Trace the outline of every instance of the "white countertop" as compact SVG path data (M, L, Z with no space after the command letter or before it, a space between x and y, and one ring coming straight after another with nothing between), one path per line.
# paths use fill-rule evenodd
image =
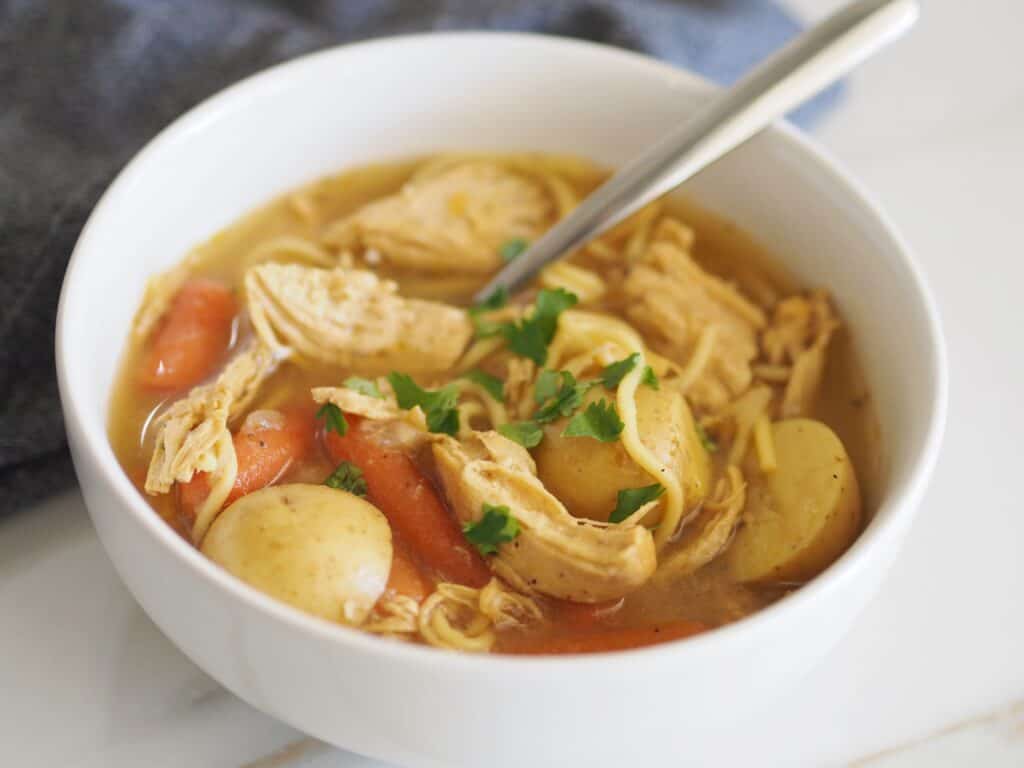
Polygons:
M1024 364L1019 341L1024 325L1024 256L1018 235L1024 162L1024 4L1017 0L923 0L924 14L917 31L854 75L845 102L815 133L873 192L914 246L939 301L949 345L952 393L947 437L931 488L902 555L879 596L827 660L768 713L740 726L722 745L719 764L864 765L895 768L942 765L1024 766L1024 565L1024 511L1013 493L1024 426ZM121 585L94 534L79 495L72 492L0 524L0 751L11 766L232 766L346 768L380 764L329 748L246 706L216 685L164 639ZM792 5L813 18L839 5L838 0L793 0Z

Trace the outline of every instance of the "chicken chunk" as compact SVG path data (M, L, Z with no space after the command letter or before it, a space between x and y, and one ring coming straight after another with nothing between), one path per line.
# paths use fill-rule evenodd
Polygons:
M268 263L248 269L245 278L245 287L252 324L258 336L272 348L287 348L304 358L346 367L356 366L363 372L383 372L396 368L413 374L448 370L463 352L472 335L472 326L465 311L438 303L400 297L395 284L364 270L341 268L326 270L298 265Z
M491 563L493 570L517 591L588 603L617 599L643 585L655 571L656 559L653 537L647 529L636 525L612 525L574 518L535 476L533 460L522 447L493 432L475 433L462 442L445 437L434 444L433 451L445 492L462 523L474 521L481 516L484 503L507 506L518 521L520 532L514 540L501 544Z
M175 482L188 482L197 471L214 472L220 463L220 446L230 441L229 423L244 412L256 395L261 384L275 368L277 360L272 350L260 342L255 342L232 359L215 381L195 388L184 398L175 402L154 421L156 440L145 483L146 492L153 495L167 493Z
M556 215L555 205L547 189L539 182L492 162L468 161L447 167L432 176L414 178L396 194L369 204L329 228L324 237L325 241L344 250L375 251L386 265L424 272L484 274L501 266L500 246L513 239L533 240L552 224Z
M766 324L762 310L742 296L732 285L704 271L691 257L692 232L676 220L664 218L659 224L642 259L631 271L625 283L629 319L649 340L654 349L682 366L681 385L690 402L702 410L716 411L749 387L752 379L751 364L758 352L758 332Z

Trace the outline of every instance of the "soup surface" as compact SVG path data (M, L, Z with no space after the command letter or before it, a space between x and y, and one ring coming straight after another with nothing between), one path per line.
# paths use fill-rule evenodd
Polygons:
M574 157L460 155L365 167L314 182L245 217L188 254L180 265L151 281L136 318L111 406L110 438L123 467L167 524L238 578L307 612L377 634L451 649L521 653L569 653L622 649L680 638L737 620L779 599L824 569L851 544L874 505L880 463L876 421L849 337L825 290L800 286L729 221L675 197L650 205L561 264L550 266L530 290L472 305L472 294L606 177L607 172Z

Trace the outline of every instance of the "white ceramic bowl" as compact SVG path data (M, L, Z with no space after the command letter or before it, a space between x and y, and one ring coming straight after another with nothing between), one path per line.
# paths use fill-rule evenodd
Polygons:
M445 149L537 150L580 154L610 165L620 164L681 120L710 92L700 79L655 61L615 49L551 38L497 34L456 34L385 39L308 56L248 79L200 105L161 133L125 168L96 207L76 246L64 283L57 329L57 364L68 435L81 486L97 531L122 578L152 619L196 664L249 703L335 745L408 765L680 764L704 735L727 726L742 708L762 708L833 646L878 587L910 524L936 455L944 419L946 380L943 346L934 306L906 247L882 214L837 165L787 127L771 128L690 182L688 191L763 240L802 279L831 288L859 346L882 422L887 469L883 501L867 530L838 562L797 593L741 622L692 639L626 653L570 658L515 658L462 655L388 642L302 614L239 583L183 542L153 513L119 468L105 432L112 381L146 277L178 261L189 249L255 206L296 185L351 165Z

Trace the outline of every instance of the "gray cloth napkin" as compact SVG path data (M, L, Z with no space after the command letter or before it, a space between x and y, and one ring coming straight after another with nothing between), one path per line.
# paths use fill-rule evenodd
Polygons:
M302 53L363 38L418 31L479 28L529 31L583 38L648 53L727 84L794 34L798 28L789 16L768 0L292 0L0 0L0 515L74 484L56 387L53 354L53 328L60 285L68 256L91 208L122 165L161 128L196 103L239 78ZM805 126L836 99L835 89L797 112L792 119Z

